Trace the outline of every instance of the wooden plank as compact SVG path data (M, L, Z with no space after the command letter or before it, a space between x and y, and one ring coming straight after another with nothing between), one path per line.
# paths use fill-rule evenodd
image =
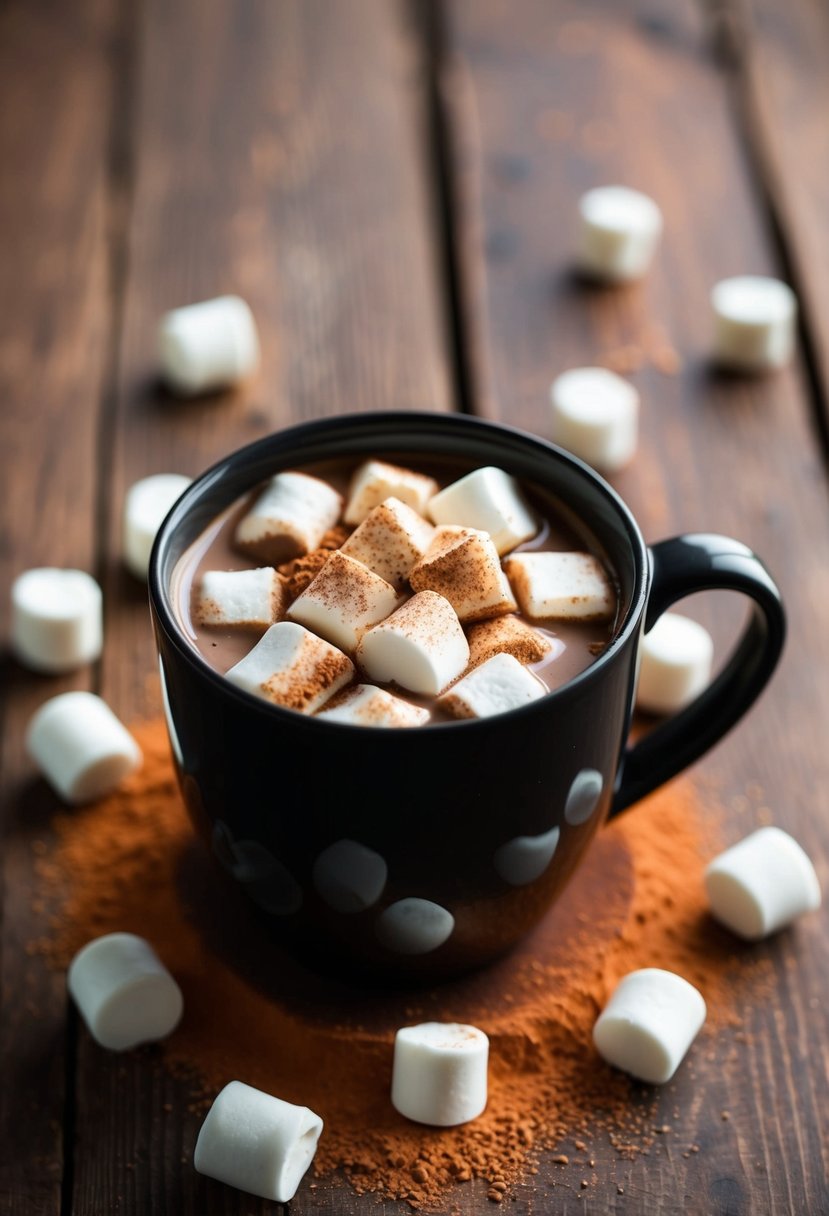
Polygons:
M155 662L144 589L119 569L118 516L126 486L158 470L195 474L229 450L278 427L322 415L365 409L447 409L452 405L426 160L424 85L418 41L403 1L363 0L334 4L321 0L258 0L254 3L147 0L138 34L132 201L123 330L112 432L108 590L113 613L103 671L103 693L126 719L160 711ZM79 1215L106 1212L264 1212L269 1206L198 1177L190 1166L200 1115L190 1112L190 1091L166 1077L152 1054L114 1060L95 1050L84 1036L79 1048L78 1113L74 1211ZM163 309L230 290L251 302L264 343L261 375L239 391L191 403L172 402L154 381L154 330ZM307 1194L291 1210L352 1211L357 1203L342 1183Z
M827 875L827 831L813 804L829 773L820 727L829 714L829 692L814 675L829 659L819 554L827 551L826 487L801 366L765 380L725 379L708 370L709 290L718 278L745 271L780 273L728 104L728 80L713 58L707 33L692 5L656 2L584 6L529 0L517 10L496 0L451 0L447 9L447 58L443 89L457 171L455 183L463 302L477 406L484 413L546 435L548 382L567 367L603 362L631 370L643 397L643 446L634 464L614 480L652 540L677 531L715 530L744 538L764 556L786 592L792 627L790 649L770 691L737 731L698 767L699 777L718 789L726 836L735 840L768 816L798 837ZM679 1109L684 1136L705 1146L687 1159L663 1144L640 1162L622 1163L600 1137L591 1144L598 1182L581 1198L578 1172L541 1167L541 1188L557 1180L562 1212L759 1213L826 1210L828 1079L820 1065L828 1029L826 922L817 918L759 951L774 964L777 987L762 1003L740 1009L747 1040L736 1050L727 1035L668 1089L655 1122ZM665 210L667 233L654 271L642 286L610 291L582 287L570 272L576 202L584 188L616 181L651 193ZM736 625L735 614L713 599L699 610L721 648Z
M95 572L96 453L100 387L108 351L108 240L110 112L115 77L109 42L116 35L118 7L112 0L80 0L70 8L59 1L35 5L14 0L0 10L0 75L4 99L0 111L0 229L5 237L0 269L0 444L4 469L0 532L0 630L8 634L8 585L19 572L38 565L72 566ZM62 977L50 975L28 948L44 930L47 909L34 897L36 853L49 837L48 820L56 804L23 752L24 729L35 708L53 694L90 685L90 670L63 678L31 675L4 654L0 679L2 706L3 900L0 976L0 1212L44 1216L60 1211L64 1150L65 990ZM65 1151L71 1161L71 1137Z

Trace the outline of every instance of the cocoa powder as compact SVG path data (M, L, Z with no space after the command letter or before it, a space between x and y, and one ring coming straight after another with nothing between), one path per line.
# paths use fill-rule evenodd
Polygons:
M701 834L706 832L705 855L715 852L709 818L691 781L677 780L602 831L560 903L533 934L506 959L483 972L428 992L381 995L315 978L277 953L240 902L222 894L214 864L188 824L175 783L163 723L158 720L134 731L145 755L144 767L113 796L91 807L56 816L54 849L35 841L39 905L57 891L60 900L44 936L30 946L56 968L65 968L75 951L94 936L116 930L137 932L151 941L182 987L186 1009L181 1025L162 1048L166 1067L194 1079L206 1103L227 1082L236 1078L319 1112L326 1124L314 1167L321 1176L341 1168L357 1191L406 1200L415 1208L446 1211L454 1188L476 1176L488 1180L490 1200L500 1201L515 1181L536 1171L535 1155L548 1148L561 1167L596 1134L608 1136L622 1157L648 1150L656 1133L643 1089L602 1063L591 1044L591 1025L619 978L631 969L651 964L677 971L701 989L709 1007L706 1035L734 1019L734 979L760 986L768 979L763 963L746 964L736 943L708 920L702 884ZM424 1020L456 1020L479 1025L491 1038L490 1097L486 1113L469 1125L447 1130L415 1126L396 1114L388 1098L395 1028Z

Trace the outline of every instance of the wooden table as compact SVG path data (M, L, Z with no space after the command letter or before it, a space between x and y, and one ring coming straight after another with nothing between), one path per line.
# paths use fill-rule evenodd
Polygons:
M444 0L73 0L7 0L0 8L0 455L3 462L2 585L30 565L71 565L95 571L106 589L107 643L101 663L64 680L33 677L8 660L3 669L2 1021L0 1025L0 1214L262 1213L270 1208L182 1170L197 1128L185 1094L142 1056L113 1065L69 1019L63 982L26 954L35 923L31 839L44 833L55 804L23 755L23 728L38 703L65 688L97 689L126 720L158 711L145 592L119 566L118 517L126 486L157 470L195 474L233 447L295 421L343 411L380 409L467 410L546 434L548 381L566 367L599 361L630 371L645 400L641 454L615 482L652 540L685 529L737 534L763 555L783 587L791 620L790 646L771 689L740 727L698 767L727 803L751 787L805 846L828 882L829 578L829 222L829 11L817 0L595 0ZM510 1211L820 1215L829 1212L828 938L823 914L763 948L778 980L770 998L743 1012L752 1042L736 1062L716 1050L666 1102L683 1104L687 1132L706 1137L706 1151L690 1158L664 1152L628 1164L624 1196L600 1182L588 1195L543 1186L549 1164ZM154 326L163 309L230 290L249 299L265 337L262 375L241 391L186 405L171 403L154 380ZM800 352L792 368L766 379L716 377L706 367L709 289L720 276L751 271L788 276L802 301ZM664 208L668 231L654 271L643 285L612 292L583 290L569 273L574 203L585 187L620 180L653 194ZM339 1184L301 1193L291 1210L357 1214L381 1209ZM722 647L735 626L716 601L701 611ZM458 1191L460 1211L487 1211L484 1184ZM756 825L756 802L724 829L732 840ZM175 1108L163 1125L152 1117L161 1093ZM726 1106L733 1118L712 1130L712 1114Z

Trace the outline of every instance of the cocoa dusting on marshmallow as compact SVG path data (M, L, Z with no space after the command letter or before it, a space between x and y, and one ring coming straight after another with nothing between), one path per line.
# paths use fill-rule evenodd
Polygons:
M332 550L321 547L302 556L282 564L278 568L279 573L284 577L287 594L291 602L299 596L310 584L316 577L331 555Z
M469 629L467 635L470 651L469 668L480 665L500 652L510 654L523 664L539 663L553 648L553 642L517 616L508 615L495 619L474 624Z
M298 666L287 680L284 672L278 672L262 683L262 694L282 707L305 713L325 689L335 686L353 673L353 665L346 656L326 647L326 653L314 656L313 660Z

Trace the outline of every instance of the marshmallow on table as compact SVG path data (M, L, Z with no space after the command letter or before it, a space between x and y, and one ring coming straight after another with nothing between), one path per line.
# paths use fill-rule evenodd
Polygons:
M489 533L480 530L455 526L442 526L437 528L428 550L412 570L408 580L415 591L431 590L443 595L451 604L462 623L499 616L515 611L517 607L508 582L501 568L499 557Z
M435 529L409 506L392 496L371 510L363 521L341 547L341 552L359 561L394 586L399 586L407 579L412 568L428 549Z
M551 385L552 440L598 469L610 472L620 469L630 461L636 451L638 434L639 395L633 386L613 372L602 368L575 368L556 378Z
M592 554L579 552L526 552L510 556L505 563L506 572L522 611L533 619L601 619L613 617L615 609L614 594L607 576L600 562Z
M490 534L498 554L502 555L535 535L539 529L537 523L521 494L516 480L501 469L489 465L477 469L443 489L429 501L427 511L436 525L456 525L485 531Z
M818 909L821 903L821 890L813 865L801 846L789 835L777 827L769 826L756 831L715 858L705 870L705 883L712 914L736 934L748 940L759 940L788 925L805 912Z
M413 692L436 695L460 675L468 664L469 650L463 630L452 605L442 596L429 590L417 593L386 619L363 634L357 649L357 661L371 678L384 683L393 682Z
M236 528L234 542L241 551L262 561L274 565L316 549L327 531L338 521L343 499L331 486L318 478L300 472L288 471L273 476Z
M244 690L282 707L310 715L353 678L354 668L349 658L338 649L297 623L284 621L271 626L251 651L226 673L226 678Z
M329 722L339 722L353 725L383 727L413 727L422 725L431 718L428 709L415 705L372 685L359 684L347 690L337 698L335 703L323 708L317 716Z
M202 626L263 631L283 617L287 606L287 594L285 582L272 567L251 570L231 571L208 571L203 574L198 588L195 613L197 623Z
M102 598L100 587L92 577L83 571L52 568L36 568L21 574L12 584L11 646L22 663L38 672L54 674L70 671L98 658L101 652L103 639Z
M680 976L662 969L648 968L629 973L621 980L594 1027L593 1037L596 1048L607 1062L641 1080L653 1084L663 1084L671 1079L705 1021L707 1005L699 991Z
M102 699L88 692L76 691L55 696L40 707L29 724L26 737L27 750L48 782L63 799L72 804L81 804L101 797L115 789L120 782L140 765L143 755L134 739Z
M139 579L146 579L153 543L164 519L176 501L191 483L191 479L178 474L156 474L143 479L133 484L128 491L124 503L122 527L123 558L129 570Z
M427 504L438 488L437 482L432 478L417 472L378 460L369 460L358 468L351 479L348 499L343 518L348 525L359 525L373 509L390 497L394 497L423 516Z
M159 324L158 343L162 374L169 387L180 396L190 396L233 385L256 370L259 362L259 343L255 322L249 306L239 297L229 295L175 309L165 314Z
M391 1096L392 1104L399 1113L415 1122L442 1127L456 1126L473 1120L483 1112L487 1103L487 1074L489 1039L482 1031L468 1024L428 1022L398 1029L395 1040Z
M546 686L514 657L508 654L497 654L475 668L456 683L436 701L438 705L456 718L484 718L520 707L544 696L547 691Z
M343 650L353 651L365 630L389 616L398 605L399 597L394 587L361 563L339 551L334 551L315 578L288 609L287 616L305 626Z
M231 1081L216 1097L199 1132L194 1155L194 1165L197 1172L256 1196L286 1204L293 1198L302 1179L312 1162L323 1127L321 1118L308 1108L291 1104L238 1081Z
M649 712L658 713L672 713L681 709L697 696L710 682L713 657L713 642L709 633L700 624L680 614L665 612L657 621L649 632L643 635L640 648L641 660L637 693L637 706Z
M662 231L662 215L656 202L640 192L621 186L592 188L581 197L579 208L581 225L579 259L581 269L595 278L609 282L622 282L642 277L649 268Z
M119 932L100 937L90 942L76 954L69 967L67 978L68 988L91 1034L98 1044L110 1050L119 1051L164 1038L172 1032L180 1021L183 1009L183 998L178 986L147 941L132 934Z
M745 371L760 371L782 367L790 360L794 348L797 305L796 296L786 284L773 278L761 276L741 276L720 281L712 290L711 302L715 320L714 358L721 365Z
M470 650L469 667L475 667L496 655L502 653L510 654L520 662L526 664L537 663L547 656L558 657L551 653L555 647L557 654L564 650L564 645L557 639L550 639L515 615L508 615L473 624L468 630L467 637Z

